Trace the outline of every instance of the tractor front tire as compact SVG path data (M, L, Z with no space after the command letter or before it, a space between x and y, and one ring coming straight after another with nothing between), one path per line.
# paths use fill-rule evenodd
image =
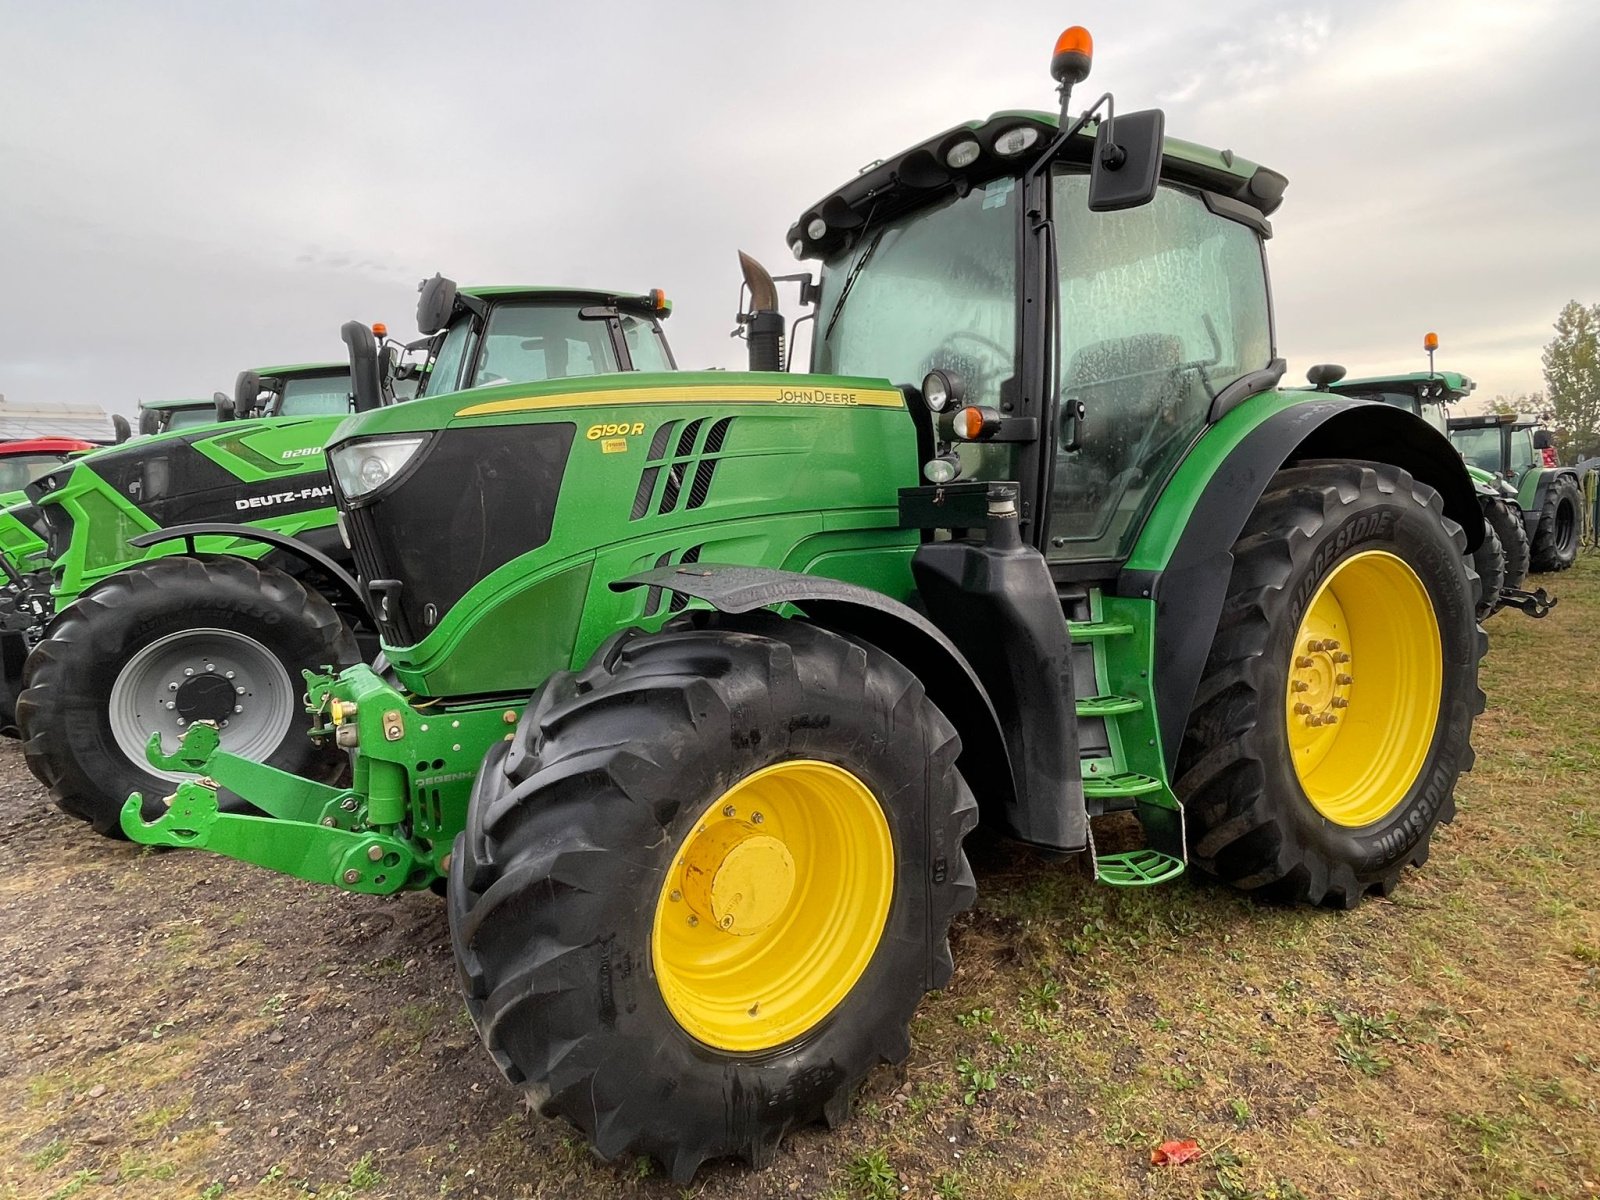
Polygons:
M1479 581L1479 593L1475 612L1479 620L1485 620L1501 607L1501 595L1506 586L1508 572L1506 555L1496 529L1486 521L1482 539L1477 550L1472 553L1472 564Z
M1522 589L1530 569L1530 545L1521 510L1503 498L1493 498L1486 501L1483 506L1486 527L1493 530L1499 540L1504 556L1504 576L1501 591ZM1495 612L1504 607L1503 602L1497 602L1494 607Z
M1562 474L1549 486L1531 546L1532 570L1537 573L1547 573L1565 570L1572 566L1576 558L1582 530L1583 495L1572 475Z
M925 991L943 986L952 972L947 927L976 894L961 842L976 820L976 803L955 766L959 738L906 667L874 648L797 621L756 613L731 624L715 616L681 620L658 634L619 633L581 671L556 674L536 694L513 738L492 748L477 779L449 877L450 936L469 1010L493 1059L544 1113L576 1124L602 1157L652 1155L683 1185L705 1160L732 1155L764 1167L790 1128L822 1118L832 1125L848 1117L855 1090L875 1063L900 1061L909 1051L909 1022Z
M169 750L193 720L216 720L224 749L321 782L334 782L348 765L343 752L311 742L301 672L353 664L360 658L355 639L326 599L284 573L243 559L172 556L124 570L95 586L57 616L26 662L17 707L27 764L61 809L107 836L121 839L120 812L131 791L146 795L145 819L154 819L180 776L157 773L146 762L142 746L152 732L162 732ZM256 811L229 792L218 796L223 811Z
M1476 671L1487 642L1475 619L1475 587L1460 528L1443 516L1439 495L1397 467L1367 461L1303 464L1278 471L1235 544L1228 594L1180 752L1177 792L1185 804L1192 863L1215 878L1263 897L1349 908L1370 891L1388 894L1406 864L1422 865L1436 826L1454 816L1454 783L1471 764L1470 727L1484 705Z

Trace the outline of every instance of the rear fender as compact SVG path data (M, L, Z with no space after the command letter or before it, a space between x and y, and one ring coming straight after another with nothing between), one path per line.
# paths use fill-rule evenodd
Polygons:
M1278 469L1317 459L1369 460L1398 466L1440 493L1445 515L1464 529L1469 553L1482 543L1484 524L1474 485L1459 454L1447 438L1410 412L1379 403L1333 396L1284 406L1261 420L1233 446L1207 478L1165 565L1155 570L1123 569L1114 588L1118 596L1152 600L1155 606L1156 711L1165 762L1174 764L1223 607L1233 563L1232 547Z

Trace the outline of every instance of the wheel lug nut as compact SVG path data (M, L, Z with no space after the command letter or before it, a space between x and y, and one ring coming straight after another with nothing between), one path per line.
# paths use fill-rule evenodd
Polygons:
M165 706L169 710L175 709L175 701L168 701Z
M1308 668L1313 665L1314 660L1307 656L1298 656L1295 661L1296 668Z
M736 814L736 809L732 804L724 806L722 810L722 815L727 818L733 818Z
M1346 673L1341 673L1336 678L1336 682L1341 685L1349 685L1353 683L1353 676Z
M699 922L697 916L691 913L687 918L687 924L692 927L697 926Z
M176 691L179 687L178 683L174 682L169 682L168 687L169 691Z
M680 902L682 899L682 895L681 891L675 889L670 894L668 899L672 902Z
M758 825L764 822L764 815L760 812L753 812L751 818L752 824Z
M194 676L194 672L193 668L185 668L184 673L186 677Z
M234 671L226 671L225 674L225 678L232 679L236 676Z
M1291 682L1291 690L1298 693L1308 691L1310 685L1302 680L1295 680Z
M719 926L723 931L730 930L734 922L733 916L729 915L723 917L719 922Z
M1309 704L1302 702L1297 702L1294 707L1294 711L1298 714L1308 714L1312 711Z
M238 713L242 713L242 705L236 705L233 710L236 714Z
M1351 661L1351 657L1349 653L1345 652L1340 652L1333 655L1333 661L1336 663L1347 663Z
M236 694L241 696L245 694L245 688L241 687L235 687Z
M1348 707L1349 702L1347 698L1337 696L1332 699L1331 703L1333 707L1342 709Z
M176 722L179 727L186 725L186 721L183 717L179 717Z
M207 663L206 666L206 670L209 674L209 672L214 672L215 668L214 664Z
M1341 643L1335 639L1326 639L1325 648L1331 651L1336 651L1340 649Z

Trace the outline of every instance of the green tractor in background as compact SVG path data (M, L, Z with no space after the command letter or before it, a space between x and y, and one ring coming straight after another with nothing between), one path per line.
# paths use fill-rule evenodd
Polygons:
M1478 611L1481 620L1509 606L1529 616L1542 619L1557 602L1541 588L1529 592L1523 588L1530 566L1530 545L1516 491L1502 479L1468 465L1468 474L1472 479L1485 524L1484 537L1471 556L1480 584ZM1476 388L1472 379L1458 372L1435 372L1431 366L1428 372L1345 380L1343 367L1325 363L1312 368L1308 375L1314 387L1339 394L1378 401L1413 412L1442 434L1448 435L1447 407L1464 399ZM1437 346L1436 335L1429 334L1425 345L1431 353Z
M1512 491L1522 512L1531 552L1531 570L1539 574L1570 569L1577 556L1583 530L1585 503L1578 472L1571 467L1547 466L1544 452L1551 444L1550 436L1533 422L1523 421L1510 414L1488 414L1449 418L1448 435L1470 467Z
M162 433L189 429L231 418L234 414L225 394L218 392L209 400L196 399L140 400L138 407L138 432L140 436L150 436Z
M119 815L129 791L169 788L178 775L150 768L143 752L148 739L210 720L230 752L327 782L346 768L342 752L308 739L301 670L354 663L377 652L361 589L348 573L351 553L339 535L323 444L346 415L385 407L396 361L367 327L351 321L341 332L363 374L354 379L349 364L310 364L242 372L231 407L237 420L156 436L86 458L36 484L33 493L48 530L57 615L26 662L17 709L27 762L63 810L108 835L120 836ZM658 320L669 310L660 295L632 296L583 289L519 288L460 289L438 277L423 286L418 325L436 340L426 379L450 392L487 381L530 380L673 366ZM493 350L468 371L461 352L465 339L480 337ZM249 812L236 797L226 806Z
M130 796L121 826L136 843L201 848L359 893L445 888L461 988L490 1055L545 1113L572 1120L604 1158L654 1155L680 1183L718 1155L765 1164L794 1125L844 1120L869 1069L904 1057L920 997L950 979L949 922L976 894L962 839L979 822L1057 858L1083 853L1103 884L1145 887L1194 868L1254 895L1349 908L1423 862L1470 752L1482 636L1469 560L1484 527L1470 479L1446 438L1410 412L1359 398L1280 388L1263 249L1287 180L1239 155L1164 137L1160 111L1071 118L1069 92L1090 70L1088 34L1074 27L1055 47L1061 114L1012 110L950 128L865 170L802 212L788 239L822 274L800 288L816 319L809 374L789 373L774 278L746 258L748 371L640 375L490 386L355 415L329 442L333 489L387 661L306 674L312 737L351 756L347 788L228 754L211 722L191 722L174 752L153 736L149 761L188 778L160 805ZM1146 846L1101 853L1093 829L1104 814L1134 813ZM495 356L491 339L470 331L456 345L474 369ZM247 797L267 820L222 811L222 792Z

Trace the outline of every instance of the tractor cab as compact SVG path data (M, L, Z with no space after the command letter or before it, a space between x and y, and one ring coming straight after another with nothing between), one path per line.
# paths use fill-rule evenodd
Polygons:
M437 274L419 286L418 329L432 342L418 395L441 394L507 383L529 383L583 377L621 371L667 371L675 366L660 323L672 310L660 289L643 294L614 293L589 289L514 286L462 288Z
M1450 418L1448 424L1449 437L1469 465L1494 474L1516 487L1531 470L1543 466L1543 460L1535 446L1534 431L1537 427L1534 423L1521 421L1512 413L1491 413L1481 415Z
M1476 384L1470 377L1456 372L1416 372L1402 375L1343 379L1323 385L1323 389L1341 395L1371 400L1412 412L1442 434L1447 434L1449 425L1448 407L1464 400L1475 390Z
M237 379L231 414L238 418L286 418L347 414L352 407L349 369L344 363L316 363L263 368L241 372Z
M138 432L140 436L148 436L171 431L182 430L215 423L220 417L215 399L187 399L143 400L139 401Z
M51 437L23 439L0 443L0 506L8 506L24 500L24 489L41 476L60 467L75 456L99 449L98 444L80 439Z

